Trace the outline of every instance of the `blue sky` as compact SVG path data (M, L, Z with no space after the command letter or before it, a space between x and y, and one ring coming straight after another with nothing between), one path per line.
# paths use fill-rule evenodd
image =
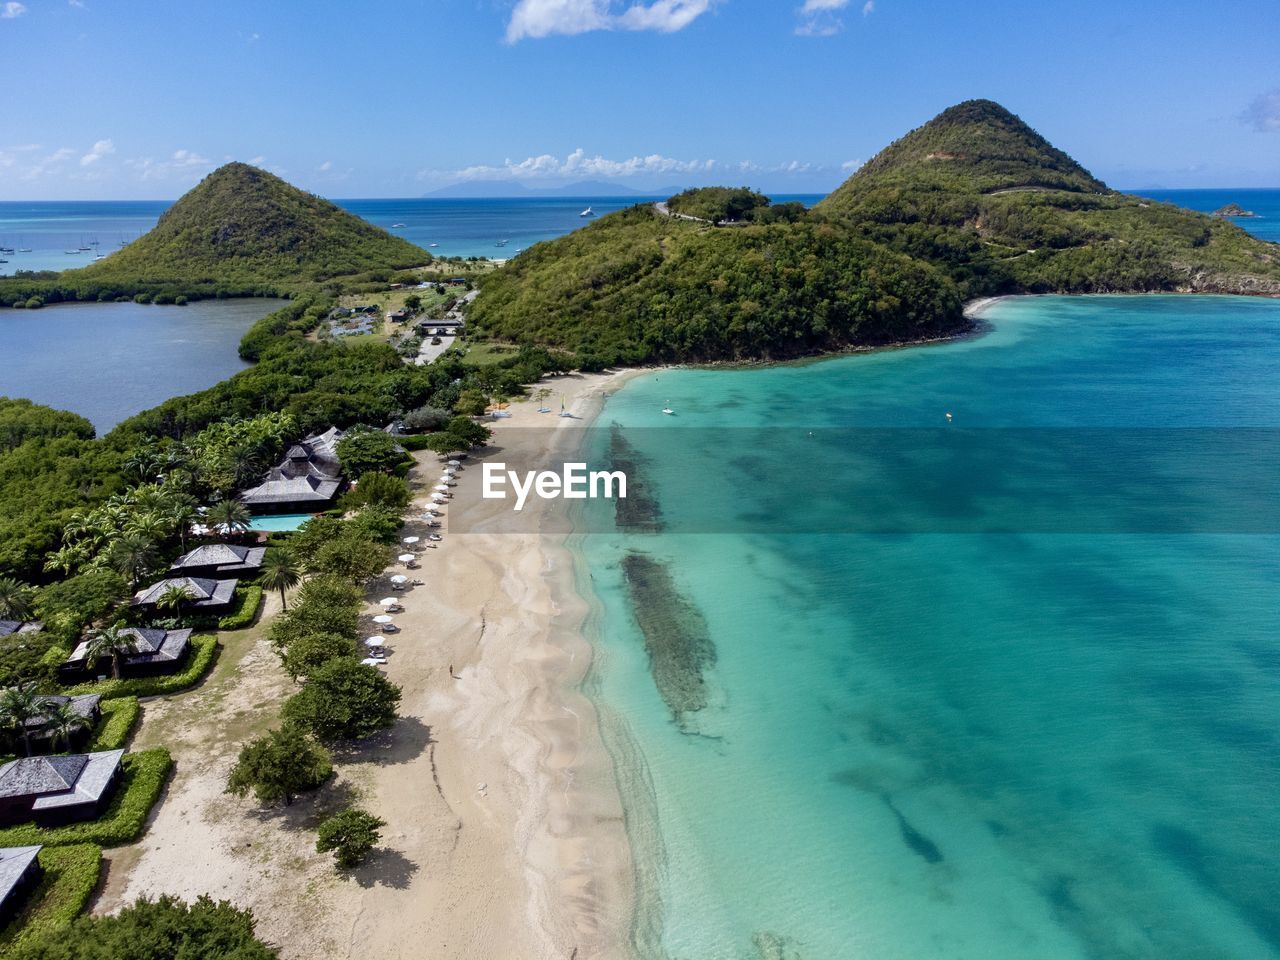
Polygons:
M512 178L534 186L603 178L642 189L705 182L748 184L776 193L826 191L890 140L960 99L998 99L1114 186L1280 186L1280 20L1274 0L1078 2L871 0L367 0L357 3L242 0L0 0L0 199L173 198L227 158L258 162L309 190L335 197L416 196L457 180Z

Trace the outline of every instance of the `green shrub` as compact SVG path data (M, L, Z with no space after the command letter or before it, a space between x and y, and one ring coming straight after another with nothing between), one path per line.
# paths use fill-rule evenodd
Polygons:
M127 696L101 702L102 720L98 729L87 747L89 752L119 749L125 745L140 715L141 709L137 696Z
M218 628L222 630L235 630L244 628L253 624L257 618L262 603L263 591L259 584L237 586L235 593L235 606L233 610L218 620Z
M417 452L427 449L427 435L408 435L397 438L404 449L409 452Z
M386 825L383 820L359 808L347 808L324 820L319 826L316 847L317 852L333 852L336 864L340 868L346 869L359 865L380 840L380 828Z
M188 689L202 680L212 667L220 647L215 636L199 635L191 638L187 666L178 673L166 676L115 680L111 679L100 682L91 682L64 689L62 693L69 695L97 693L105 700L130 696L138 697L161 696L175 693Z
M75 844L59 847L46 847L37 857L44 872L40 882L28 900L27 905L0 934L0 947L7 955L8 949L19 947L35 938L57 934L69 927L86 905L96 886L100 872L101 850L94 844Z
M46 828L27 823L0 830L0 847L20 846L40 844L50 847L89 843L110 847L131 843L141 834L148 814L160 795L172 765L172 758L167 750L161 748L124 755L122 777L109 806L102 816L95 820L58 827Z
M38 309L44 306L44 301L38 297L30 297L25 303L25 307L28 309Z

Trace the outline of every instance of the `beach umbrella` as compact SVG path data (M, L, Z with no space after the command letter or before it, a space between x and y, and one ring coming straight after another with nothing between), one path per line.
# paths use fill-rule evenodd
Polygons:
M461 465L459 460L454 459L447 461L447 465L451 467L458 467Z
M372 657L362 659L361 664L371 666L379 666L383 665L384 661Z
M450 489L447 484L440 483L442 484L438 484L433 488L437 491L442 492L446 492Z
M435 493L432 495L432 499L437 502L443 501L445 498L443 494L439 493Z
M383 614L372 618L375 623L383 624L392 623L393 619L391 616Z
M409 544L415 544L419 542L420 538L417 536L408 536L403 539L402 543Z
M415 560L416 558L414 554L409 553L399 555L398 560L402 563L409 563Z
M376 637L372 637L365 640L364 643L367 647L374 648L382 648L384 645L384 641L380 638Z
M400 584L406 583L408 580L407 576L398 574L390 577L389 580L391 583Z
M386 607L399 605L399 598L389 597L379 601L380 606Z

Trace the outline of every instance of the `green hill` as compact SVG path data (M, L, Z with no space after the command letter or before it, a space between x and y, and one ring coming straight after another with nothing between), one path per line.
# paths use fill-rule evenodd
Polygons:
M814 208L814 215L855 225L866 237L941 266L971 295L1017 292L1101 292L1179 290L1207 292L1280 293L1280 249L1213 217L1113 191L1003 107L988 100L960 103L886 148Z
M243 163L228 163L207 176L164 213L151 231L103 260L80 269L0 282L0 292L10 303L19 292L51 299L107 299L144 294L200 296L267 293L301 288L341 276L420 265L432 259L427 252L347 212L328 201L298 189L270 173Z
M847 226L805 220L717 228L705 223L664 216L648 204L611 214L568 236L536 245L487 278L467 318L476 336L566 348L598 363L778 359L840 349L851 345L896 342L937 336L963 325L956 286L931 266L864 239ZM700 198L685 196L685 207L699 209Z
M210 174L165 212L150 232L102 261L64 275L69 279L120 280L231 283L257 281L321 280L377 268L399 268L425 263L431 258L427 252L347 212L328 201L298 189L270 173L243 163L228 163Z

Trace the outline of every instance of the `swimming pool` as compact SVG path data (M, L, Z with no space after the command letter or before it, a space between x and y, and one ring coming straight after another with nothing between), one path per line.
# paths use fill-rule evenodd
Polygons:
M248 525L250 530L262 532L284 532L297 530L306 522L312 518L312 514L282 514L280 515L267 515L253 517Z

